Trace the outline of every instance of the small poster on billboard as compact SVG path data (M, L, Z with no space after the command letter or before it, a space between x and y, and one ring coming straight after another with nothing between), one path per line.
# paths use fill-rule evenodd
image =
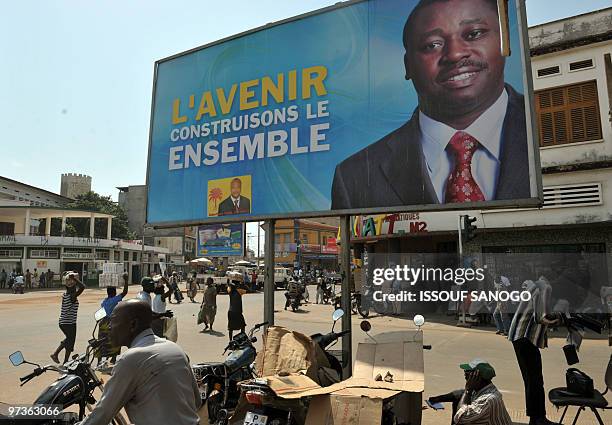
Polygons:
M223 224L203 225L198 227L197 246L197 252L199 257L205 256L210 257L242 256L244 252L244 225L240 223L232 223L230 224Z

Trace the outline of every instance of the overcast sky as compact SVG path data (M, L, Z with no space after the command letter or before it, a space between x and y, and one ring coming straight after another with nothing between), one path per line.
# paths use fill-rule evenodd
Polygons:
M138 1L31 1L4 1L0 18L0 50L3 60L0 70L0 125L3 131L0 143L1 175L59 193L61 172L84 173L93 176L93 190L117 198L116 186L145 183L145 175L153 67L154 60L267 23L323 7L337 2L320 0L304 1L283 0L165 1L156 0ZM605 7L610 4L610 0L529 0L527 4L529 24L533 25Z

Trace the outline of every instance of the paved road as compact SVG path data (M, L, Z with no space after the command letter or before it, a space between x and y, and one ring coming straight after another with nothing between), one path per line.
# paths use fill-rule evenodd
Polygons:
M433 350L425 353L426 397L463 387L463 375L457 365L476 357L485 358L495 366L498 375L494 382L500 389L513 419L519 423L528 423L523 414L524 395L519 371L511 344L503 338L494 334L493 328L467 329L454 327L446 317L431 318L424 328L425 344L433 344ZM16 368L9 364L8 355L15 350L21 350L29 361L46 363L62 335L57 326L61 291L45 291L18 295L0 293L0 322L2 326L0 350L0 401L8 403L30 403L54 377L51 372L20 388L17 379L31 371L27 365ZM170 306L179 321L179 342L193 362L219 360L227 340L226 324L227 296L219 295L218 300L217 333L213 335L200 332L196 319L199 304L186 303ZM276 323L308 334L328 331L331 326L332 306L307 304L300 313L283 311L284 298L281 292L276 292ZM580 354L582 360L579 367L594 378L597 387L602 388L604 371L611 354L606 339L589 339L584 341ZM93 315L105 295L105 291L89 289L81 296L76 350L83 350L94 324ZM564 339L557 337L550 340L550 347L543 351L544 373L547 388L564 385L565 362L562 350ZM246 321L250 325L263 320L263 294L246 294L243 301ZM375 317L371 319L373 334L412 328L412 321L397 318ZM429 425L450 423L450 412L425 411L423 423ZM353 347L365 337L359 328L359 320L353 315ZM597 423L585 412L578 424L588 425ZM603 422L612 424L612 412L607 411ZM549 417L558 418L558 413L549 405ZM131 286L129 294L134 295L140 287ZM313 301L315 291L310 289Z

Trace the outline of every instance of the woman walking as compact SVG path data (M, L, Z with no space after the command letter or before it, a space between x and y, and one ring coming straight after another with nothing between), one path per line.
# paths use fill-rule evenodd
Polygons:
M228 323L229 339L231 342L233 335L233 331L238 330L244 333L246 325L243 314L242 301L242 296L241 292L244 293L244 291L237 288L236 284L233 281L229 283L227 288L229 297Z
M68 361L74 348L77 326L77 315L79 306L78 297L84 291L85 287L78 277L78 273L71 273L66 276L64 284L66 288L66 292L62 296L61 311L59 321L59 326L65 337L53 354L49 355L55 363L60 363L58 355L61 351L65 349L64 360L64 364Z
M201 306L201 310L199 318L199 324L204 322L204 331L207 330L213 331L213 325L215 318L217 309L217 305L216 301L217 293L216 287L212 278L208 277L206 281L206 288L204 292L203 299Z

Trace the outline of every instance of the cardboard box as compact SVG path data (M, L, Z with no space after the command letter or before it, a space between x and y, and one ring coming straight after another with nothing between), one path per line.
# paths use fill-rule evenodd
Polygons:
M422 342L422 332L418 331L383 333L374 337L376 341L367 340L359 344L352 377L329 387L320 387L310 378L301 374L294 374L286 376L267 376L268 384L280 398L291 398L312 397L305 425L380 425L385 406L391 410L401 423L420 424L422 411L422 393L424 389L424 368Z

